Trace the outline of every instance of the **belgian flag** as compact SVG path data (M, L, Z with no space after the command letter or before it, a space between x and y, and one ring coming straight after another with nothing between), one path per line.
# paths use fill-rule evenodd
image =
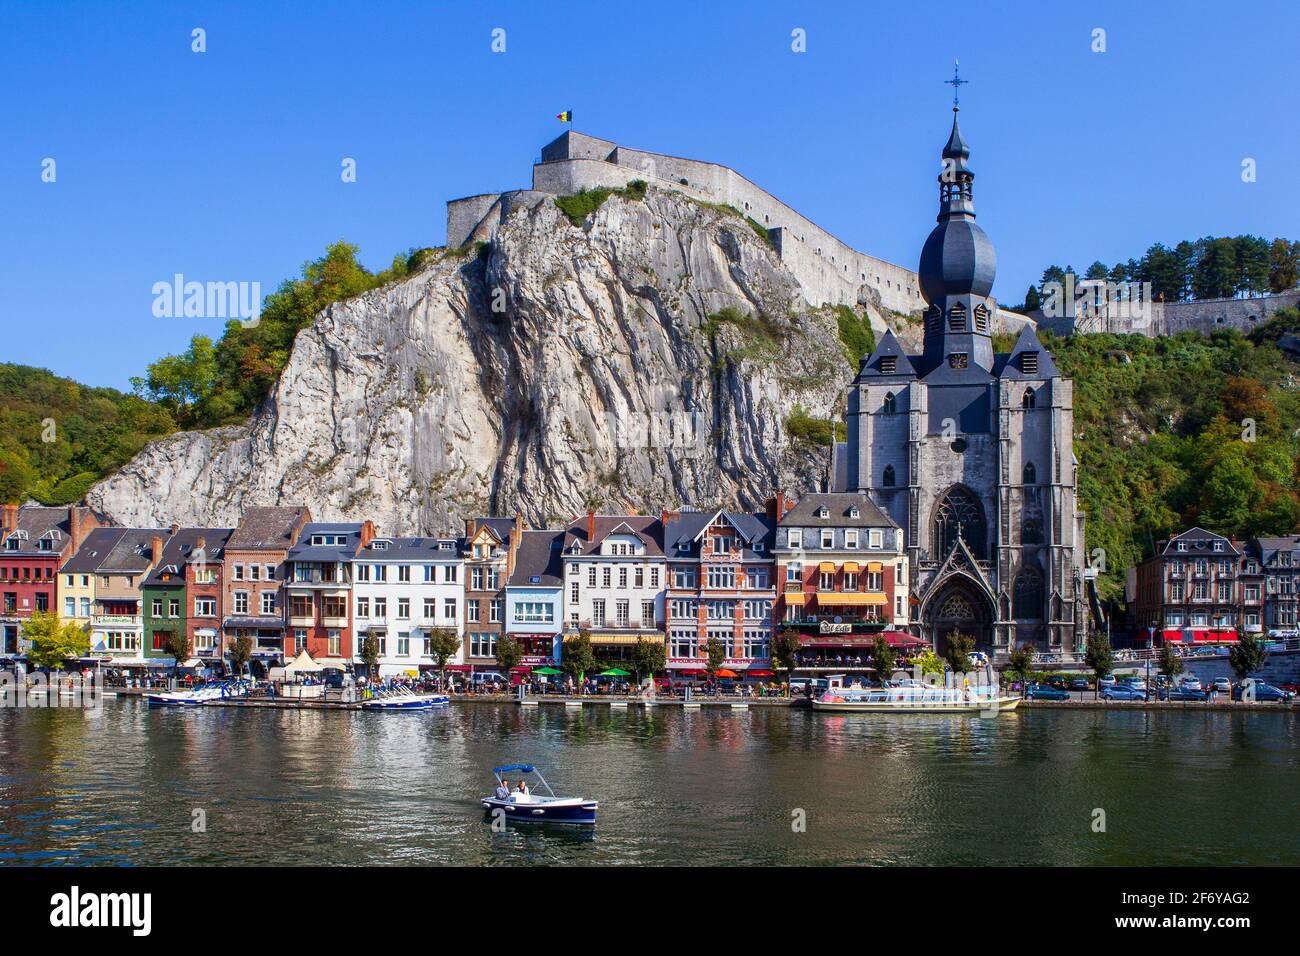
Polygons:
M557 114L556 118L563 122L571 123L572 121L573 114L572 110L567 110Z

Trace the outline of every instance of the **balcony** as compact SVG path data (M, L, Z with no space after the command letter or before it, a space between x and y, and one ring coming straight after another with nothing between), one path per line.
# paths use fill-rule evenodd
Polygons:
M309 628L315 625L315 618L311 613L306 615L291 615L289 619L289 623L291 627L302 628Z
M348 624L348 620L346 616L339 617L335 616L322 616L321 622L323 627L337 629L347 628Z
M91 617L92 627L142 627L142 615L103 614L96 614Z

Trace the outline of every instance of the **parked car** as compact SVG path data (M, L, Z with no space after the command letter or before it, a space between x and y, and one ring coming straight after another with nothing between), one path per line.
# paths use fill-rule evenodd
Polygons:
M1107 700L1130 701L1141 701L1146 699L1145 691L1135 689L1129 686L1116 684L1112 686L1104 687L1101 692L1102 699Z
M1291 695L1281 689L1258 680L1252 680L1248 679L1232 689L1232 700L1242 700L1248 687L1253 686L1253 692L1252 699L1258 702L1277 702L1289 700Z
M352 674L335 672L326 675L323 682L326 688L335 689L339 689L350 686L354 686L356 682Z
M1179 687L1185 690L1202 691L1202 685L1199 679L1193 675L1186 675L1181 678L1179 682Z
M1047 685L1058 690L1065 690L1068 686L1068 681L1064 676L1056 675L1047 680Z
M1115 686L1117 682L1116 678L1112 675L1105 675L1099 679L1099 687L1102 689Z
M1145 695L1147 688L1145 681L1138 677L1134 676L1127 676L1119 679L1118 686L1137 691Z
M1091 689L1091 686L1088 680L1084 678L1074 678L1069 682L1068 689L1072 691L1086 691Z
M1030 684L1025 693L1026 699L1031 700L1066 701L1071 699L1069 693L1051 686L1040 684Z
M1169 689L1162 689L1157 692L1158 699L1172 701L1198 701L1203 702L1208 700L1209 694L1203 690L1180 687Z
M1214 680L1212 685L1212 689L1217 692L1224 693L1230 693L1232 689L1231 681L1227 677L1222 677Z

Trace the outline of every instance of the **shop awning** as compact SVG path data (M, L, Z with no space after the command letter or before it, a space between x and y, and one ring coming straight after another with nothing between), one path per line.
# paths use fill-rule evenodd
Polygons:
M847 573L860 573L860 567L858 563L854 562L845 562L842 567L843 571Z
M637 634L615 633L591 632L590 639L593 644L622 645L634 645L641 640L652 640L661 639L660 635L650 634Z
M883 563L874 561L868 563L867 568L868 572L873 573L879 573L883 571Z
M1165 643L1202 643L1206 644L1215 643L1235 643L1239 640L1235 629L1188 629L1165 629L1162 634Z
M789 592L784 594L784 600L787 605L794 605L801 606L805 604L807 596L802 592Z
M836 569L836 565L832 562L821 562L819 565L819 571L825 573L835 573Z
M924 640L908 633L899 631L883 631L878 636L884 637L889 645L901 647L910 646L921 646L929 643Z
M833 592L818 592L817 597L819 603L823 605L879 606L883 606L888 603L886 595L882 593L855 593Z
M303 650L295 659L285 666L284 670L287 675L301 673L318 673L324 669L323 665L315 661L308 652Z

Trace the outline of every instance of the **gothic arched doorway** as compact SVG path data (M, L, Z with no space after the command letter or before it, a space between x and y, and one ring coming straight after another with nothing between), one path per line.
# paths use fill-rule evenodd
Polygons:
M970 579L963 577L955 577L945 583L923 609L922 618L926 636L933 642L936 652L942 656L947 651L949 638L956 633L968 634L974 639L976 649L987 652L992 650L994 608L987 594Z
M932 515L931 561L941 562L946 559L959 535L977 560L986 560L986 526L983 509L978 498L967 487L956 485L947 490L935 505Z

